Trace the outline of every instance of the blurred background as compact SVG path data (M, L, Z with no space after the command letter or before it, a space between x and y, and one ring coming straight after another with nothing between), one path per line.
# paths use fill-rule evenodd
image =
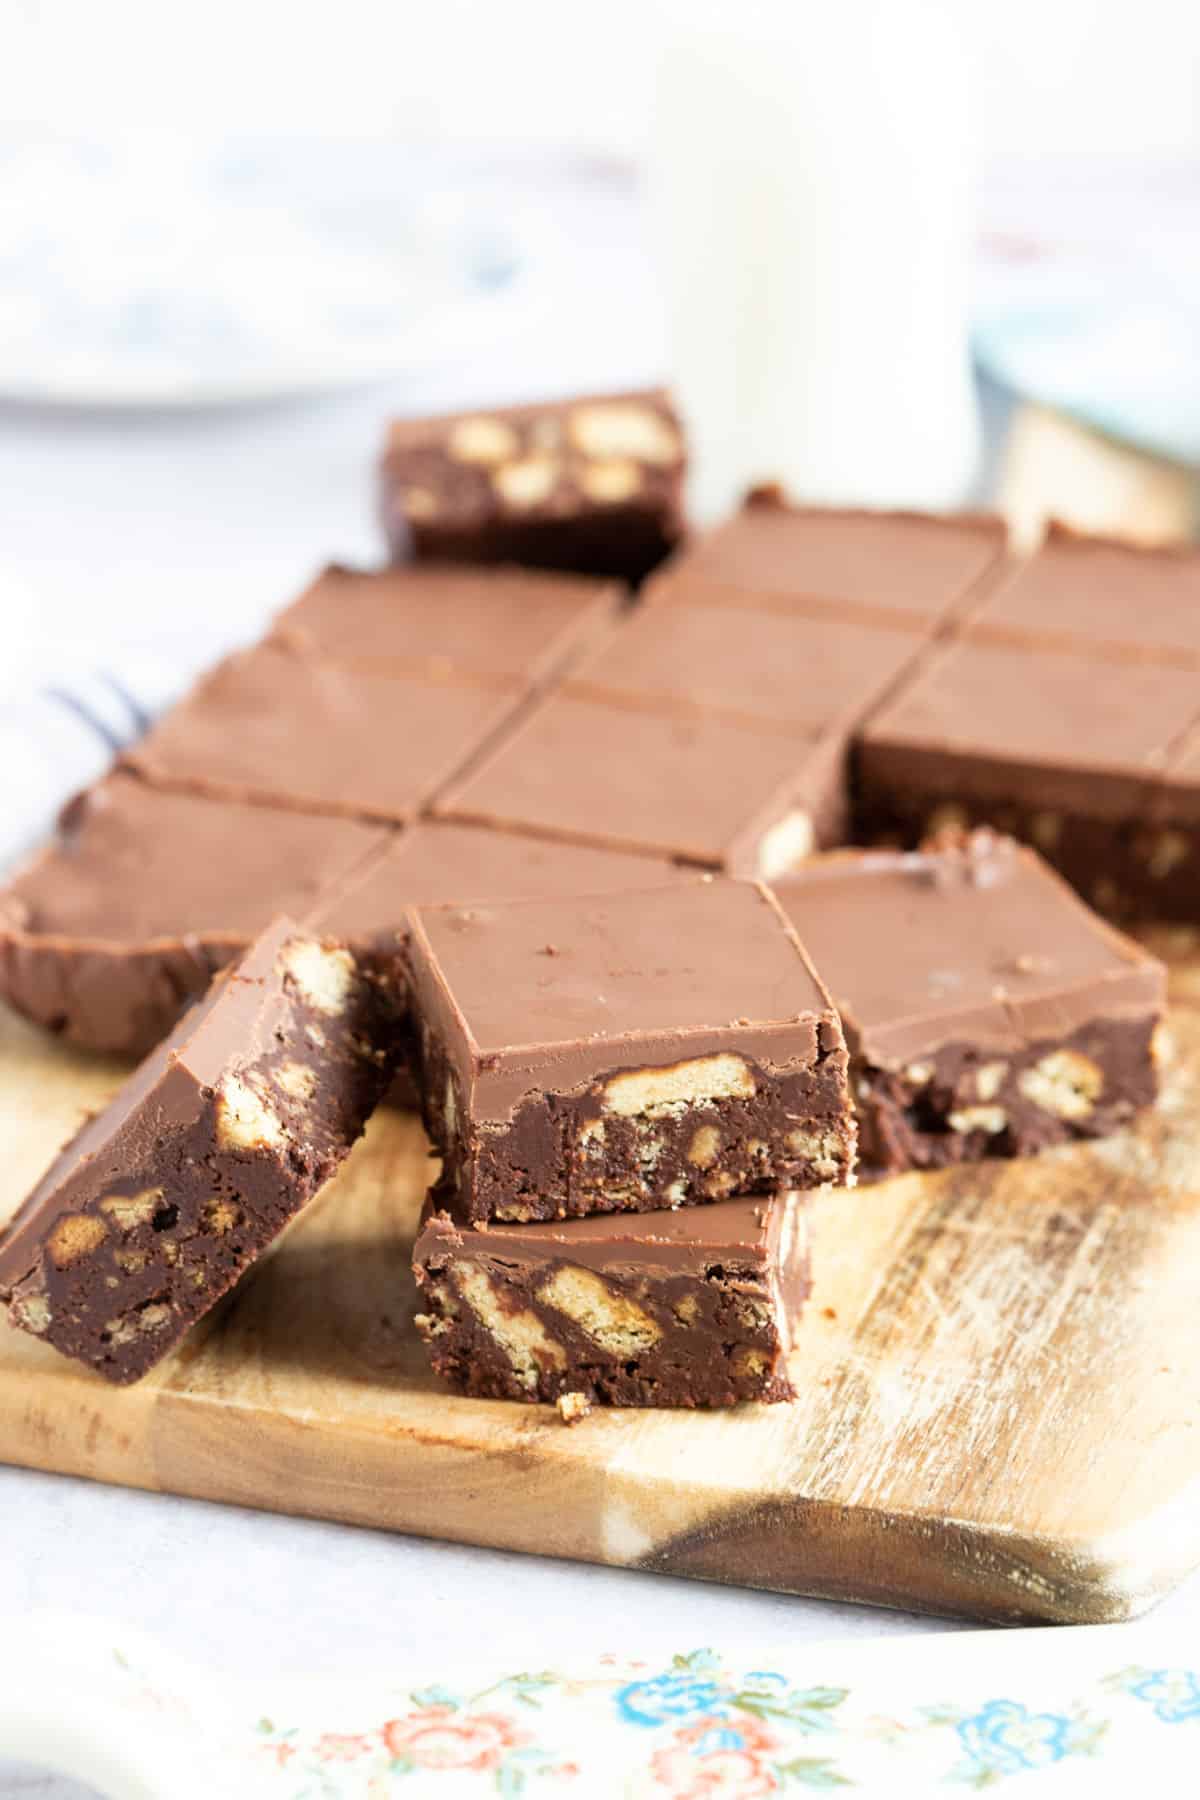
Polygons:
M140 0L0 0L0 605L9 644L0 678L1 857L41 829L52 806L221 650L250 637L324 560L377 561L372 465L388 417L671 378L698 445L695 503L707 517L756 476L781 476L801 496L887 504L1001 503L1026 541L1051 510L1087 526L1128 520L1146 537L1185 536L1194 522L1200 423L1200 9L1182 0L840 0L609 0L600 8L538 0L343 1L336 9L270 0L211 0L202 10Z

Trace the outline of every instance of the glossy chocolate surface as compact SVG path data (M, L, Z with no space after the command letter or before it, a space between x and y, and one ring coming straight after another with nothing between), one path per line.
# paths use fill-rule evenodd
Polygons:
M1148 548L1117 540L1082 535L1062 526L1052 526L1042 547L1009 578L988 595L970 621L970 635L984 641L990 638L1074 648L1082 652L1200 663L1200 553L1193 549ZM1118 680L1116 675L1096 679Z
M569 839L643 851L742 874L758 873L763 837L795 810L809 820L805 849L820 835L817 821L837 811L842 769L836 747L706 713L609 703L558 693L545 701L463 781L452 785L436 808L445 816L513 826Z
M848 853L815 861L805 872L773 884L778 903L805 942L841 1013L854 1048L877 1064L909 1061L953 1039L968 1039L991 1050L1013 1050L1030 1041L1068 1035L1088 1019L1140 1017L1162 1008L1166 975L1159 961L1094 915L1034 852L1008 839L978 832L963 849L907 854L882 852Z
M998 518L977 514L938 515L849 509L804 508L788 505L770 489L755 495L730 519L692 542L673 562L663 576L726 589L747 598L767 593L803 606L813 606L932 622L951 614L981 578L998 567L1006 546L1005 526Z
M542 681L548 679L611 618L626 592L619 584L514 568L426 566L360 571L332 565L274 622L273 635L321 660L382 673L390 668L439 676L462 674Z
M278 912L304 917L339 881L388 842L384 830L348 819L261 808L151 788L131 775L119 772L77 797L64 809L55 840L20 870L0 893L0 992L17 1011L82 1048L142 1056L170 1030L187 1004L204 993L214 972L229 962Z
M526 686L513 680L434 676L396 671L383 674L316 661L290 646L268 643L223 661L122 760L153 784L271 805L395 822L407 820L484 747L523 699Z
M448 821L424 820L404 830L334 892L312 917L316 927L356 944L396 939L407 906L483 900L496 901L591 894L642 886L652 882L675 884L694 879L694 874L668 861Z

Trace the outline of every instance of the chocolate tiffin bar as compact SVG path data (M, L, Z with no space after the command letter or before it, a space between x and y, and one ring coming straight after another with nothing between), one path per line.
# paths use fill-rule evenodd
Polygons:
M794 1192L739 1198L681 1212L480 1228L458 1225L443 1211L435 1189L415 1248L414 1266L424 1308L417 1320L436 1371L461 1391L476 1396L557 1402L567 1422L592 1402L623 1406L716 1407L749 1400L780 1401L793 1397L787 1364L794 1323L810 1290L806 1195Z
M215 1303L340 1166L393 1075L395 1024L391 995L361 975L348 950L303 934L288 920L278 920L261 935L236 965L217 976L207 994L93 1119L65 1146L0 1237L0 1291L13 1323L118 1384L133 1381L153 1367Z
M465 1222L526 1222L618 1211L646 1211L848 1181L854 1164L855 1129L842 1027L831 1000L771 894L759 885L698 877L687 883L608 895L412 909L404 930L427 1127L441 1156L455 1215Z

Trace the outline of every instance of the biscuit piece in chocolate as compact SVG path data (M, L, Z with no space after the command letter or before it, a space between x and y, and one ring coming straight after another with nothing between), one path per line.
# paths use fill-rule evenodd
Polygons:
M428 1130L440 1154L455 1213L464 1220L522 1222L621 1210L640 1211L849 1180L855 1137L842 1031L836 1012L799 942L764 888L699 878L682 885L596 897L416 909L409 915L407 951Z
M57 837L0 890L0 994L14 1009L81 1048L142 1057L173 1027L185 1007L205 992L215 971L232 961L277 913L305 916L331 887L387 842L388 833L350 820L218 802L190 794L158 791L127 774L115 774L75 798L60 816Z
M1083 535L1061 524L1053 524L1039 550L985 598L970 620L970 635L979 640L1075 649L1086 654L1200 664L1200 553L1193 547L1142 547L1126 541Z
M433 810L444 816L664 857L742 876L768 878L793 867L813 850L846 840L845 740L839 732L823 737L762 728L712 712L558 692L547 698L463 780L450 785Z
M819 861L774 888L780 905L812 953L841 1012L850 1047L863 1172L881 1174L996 1156L1025 1155L1067 1140L1103 1136L1124 1127L1156 1093L1155 1034L1165 1005L1165 971L1154 958L1097 918L1031 850L981 831L956 848L922 854L844 853Z
M228 799L393 822L403 822L486 747L527 695L527 683L511 677L437 676L396 669L383 673L325 663L300 653L298 646L269 642L224 660L122 757L125 764L153 785Z
M810 1289L805 1195L796 1193L732 1199L706 1208L627 1219L578 1219L561 1223L476 1229L456 1225L438 1206L436 1189L413 1255L424 1310L416 1319L437 1372L466 1394L526 1401L558 1401L566 1419L589 1402L622 1406L713 1407L749 1400L783 1401L793 1397L787 1364L794 1322Z
M367 572L332 565L275 621L272 635L320 661L371 671L509 678L541 686L567 664L606 626L627 596L619 583L522 569L422 566Z
M733 517L691 542L662 573L663 584L677 582L698 597L708 590L729 604L759 604L764 596L814 614L881 619L927 631L959 612L985 579L993 579L1003 566L1007 539L1003 522L995 516L968 513L945 515L793 506L774 488L757 490Z
M394 1025L389 995L361 975L346 949L306 936L288 920L275 921L238 964L217 977L205 997L63 1150L0 1236L0 1289L12 1322L117 1383L134 1381L160 1360L231 1285L341 1164L390 1079Z
M949 824L957 829L982 823L1032 842L1093 905L1110 916L1195 919L1194 865L1175 853L1188 833L1186 792L1168 780L1200 710L1200 684L1194 671L1145 660L1110 661L1040 646L1021 648L972 640L959 643L933 658L864 728L858 750L858 836L916 844Z
M673 548L683 533L683 484L686 462L681 425L665 393L650 390L395 422L390 429L382 462L381 512L393 555L487 563L506 562L640 581Z

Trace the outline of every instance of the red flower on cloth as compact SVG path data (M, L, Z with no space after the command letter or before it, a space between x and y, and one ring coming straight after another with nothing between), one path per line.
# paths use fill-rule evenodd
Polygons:
M761 1760L764 1754L779 1748L778 1738L760 1721L740 1713L735 1720L707 1715L676 1731L674 1745L656 1752L650 1765L656 1781L668 1789L674 1800L755 1800L778 1792L780 1784L774 1772Z
M677 1742L683 1745L701 1744L714 1733L737 1738L736 1749L760 1754L777 1750L780 1746L779 1738L762 1722L749 1714L738 1713L734 1720L711 1716L702 1717L686 1727L679 1727L675 1734Z
M483 1770L494 1769L507 1751L532 1741L528 1733L521 1732L511 1720L499 1714L467 1714L445 1706L434 1706L384 1724L381 1736L390 1752L423 1768Z
M771 1770L765 1767L756 1753L739 1750L718 1750L697 1756L683 1746L659 1750L650 1761L655 1779L668 1790L673 1800L760 1800L779 1791L779 1783Z
M326 1733L316 1743L316 1753L322 1760L332 1762L336 1761L349 1762L372 1750L371 1738L362 1735Z

